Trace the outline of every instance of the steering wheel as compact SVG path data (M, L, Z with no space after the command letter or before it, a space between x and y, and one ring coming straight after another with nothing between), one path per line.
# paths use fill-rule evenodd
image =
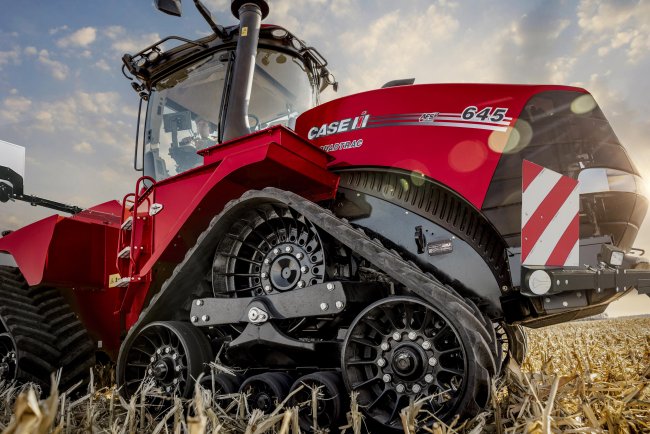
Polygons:
M250 113L247 115L249 119L253 119L255 122L255 124L254 125L250 125L251 130L256 130L259 125L260 125L260 121L258 117Z

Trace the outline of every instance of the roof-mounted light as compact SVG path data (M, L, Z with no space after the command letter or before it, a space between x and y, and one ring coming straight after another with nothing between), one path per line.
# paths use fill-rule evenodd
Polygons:
M277 28L275 29L274 29L270 32L271 36L272 36L277 39L283 39L287 37L288 36L288 32L285 29Z

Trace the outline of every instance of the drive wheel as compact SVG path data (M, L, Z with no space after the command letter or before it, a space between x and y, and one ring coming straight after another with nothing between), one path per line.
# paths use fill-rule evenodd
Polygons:
M212 357L210 345L204 334L197 328L186 322L162 321L148 324L140 331L126 351L126 355L122 359L125 366L117 368L122 374L120 380L124 393L127 398L134 394L143 382L151 381L164 395L176 395L187 398L191 396L194 388L195 380L205 370L205 365L211 361Z
M351 325L344 342L342 356L342 373L347 388L358 393L358 403L371 418L385 429L397 429L401 427L399 412L414 399L426 396L430 397L423 408L440 420L449 421L457 414L463 416L473 415L486 405L489 398L489 375L474 353L468 333L472 332L442 306L432 306L416 297L396 296L380 300L369 306L357 316Z
M212 269L212 284L215 297L247 297L262 296L300 290L308 286L322 283L326 280L339 280L352 274L351 258L348 250L338 245L325 234L323 238L314 225L303 216L285 205L278 203L262 203L253 208L248 208L233 217L233 223L216 248ZM278 326L284 332L293 336L302 331L319 329L324 325L309 317L279 322ZM236 337L243 331L243 326L234 324L219 330L224 334Z

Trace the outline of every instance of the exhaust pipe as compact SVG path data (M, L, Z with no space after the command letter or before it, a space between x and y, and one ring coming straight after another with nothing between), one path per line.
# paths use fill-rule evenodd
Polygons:
M236 50L234 67L228 105L226 111L223 139L225 141L234 139L250 133L250 126L248 120L248 113L259 35L261 21L268 15L269 7L266 0L233 0L231 4L231 10L234 16L240 20L239 37Z

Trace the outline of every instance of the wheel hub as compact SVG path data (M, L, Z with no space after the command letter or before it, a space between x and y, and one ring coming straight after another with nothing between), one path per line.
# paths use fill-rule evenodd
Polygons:
M323 266L319 264L319 256L309 252L306 248L297 243L291 242L286 242L278 245L267 252L261 265L259 274L262 287L266 293L271 293L275 291L283 292L323 282Z
M406 379L417 379L423 375L422 362L424 356L421 352L409 345L404 345L394 352L392 360L392 370L400 377Z
M271 396L270 396L266 393L259 393L256 398L256 402L257 408L258 408L265 412L265 413L272 409L273 400Z
M154 381L155 385L162 387L167 392L172 391L179 383L182 379L184 366L182 364L178 349L170 346L162 346L156 349L155 354L151 357L151 361L147 373Z

